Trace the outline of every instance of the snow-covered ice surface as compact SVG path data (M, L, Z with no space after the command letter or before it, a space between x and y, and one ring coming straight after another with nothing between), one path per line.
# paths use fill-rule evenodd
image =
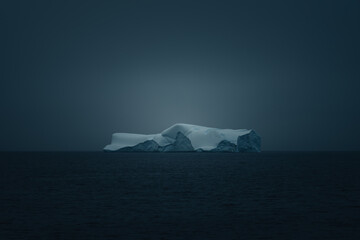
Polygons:
M108 151L155 151L159 152L178 151L211 151L234 152L260 152L261 148L261 139L253 130L243 129L234 130L232 129L220 129L188 124L176 124L157 134L152 134L148 135L127 133L113 133L111 144L106 146L103 150Z

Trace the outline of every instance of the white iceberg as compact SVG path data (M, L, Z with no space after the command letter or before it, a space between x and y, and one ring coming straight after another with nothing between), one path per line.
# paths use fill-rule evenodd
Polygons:
M105 147L103 151L134 151L159 152L194 151L232 152L261 152L261 140L254 130L242 129L235 130L229 129L219 129L187 124L176 124L158 134L152 134L148 135L128 133L113 133L111 144Z

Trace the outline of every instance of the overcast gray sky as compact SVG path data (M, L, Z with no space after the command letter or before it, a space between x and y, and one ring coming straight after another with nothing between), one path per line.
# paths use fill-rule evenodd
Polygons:
M100 150L110 142L112 132L157 133L177 122L224 128L252 128L262 137L264 150L360 150L360 95L360 2L356 0L328 1L305 0L299 1L134 1L89 1L2 1L0 8L1 27L0 150Z

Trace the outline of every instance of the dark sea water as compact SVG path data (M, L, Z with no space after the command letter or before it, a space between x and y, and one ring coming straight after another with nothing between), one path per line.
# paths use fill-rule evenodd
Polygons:
M236 154L228 153L104 153L100 152L48 153L0 153L0 239L201 239L360 239L360 152L272 152Z

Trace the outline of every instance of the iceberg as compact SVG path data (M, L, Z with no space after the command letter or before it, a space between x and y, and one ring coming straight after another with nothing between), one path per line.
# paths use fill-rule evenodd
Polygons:
M105 146L104 151L115 152L113 151L128 152L261 152L261 139L253 129L239 129L235 130L231 129L223 129L213 128L195 125L178 123L157 134L151 134L115 133L112 136L111 144Z

